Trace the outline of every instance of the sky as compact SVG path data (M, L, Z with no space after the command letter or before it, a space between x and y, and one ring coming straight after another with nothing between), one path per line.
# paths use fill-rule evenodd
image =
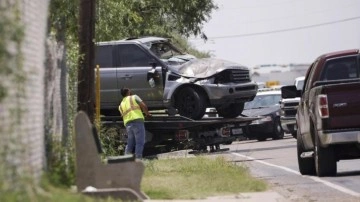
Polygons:
M206 42L198 37L189 39L190 43L199 50L210 52L212 56L236 62L249 67L264 64L279 64L300 63L311 64L319 55L329 52L350 49L360 49L360 0L213 0L220 8L212 12L210 21L204 23L203 30L208 38Z

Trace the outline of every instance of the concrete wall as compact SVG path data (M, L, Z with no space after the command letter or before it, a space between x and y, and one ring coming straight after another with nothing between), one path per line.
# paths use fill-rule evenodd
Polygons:
M0 145L2 148L3 157L5 154L5 169L14 169L19 173L29 174L38 179L42 172L44 164L45 149L44 144L44 76L45 67L44 65L45 57L45 42L47 30L47 16L49 0L22 0L17 1L20 5L25 34L21 49L23 60L22 66L14 64L14 69L21 72L23 77L18 81L12 78L2 78L7 87L8 85L9 94L0 105ZM15 52L19 49L14 48ZM4 171L9 173L11 171Z

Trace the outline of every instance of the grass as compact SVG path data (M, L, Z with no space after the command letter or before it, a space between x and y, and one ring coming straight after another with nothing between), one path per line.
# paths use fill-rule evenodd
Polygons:
M142 182L142 191L146 193L151 199L202 199L210 196L236 194L243 192L252 192L265 191L267 187L266 183L251 176L247 168L227 162L223 157L218 157L214 159L203 157L197 157L193 158L180 158L174 159L152 160L146 161L146 167L144 176Z
M152 160L144 160L146 167L142 181L141 190L147 194L152 199L200 199L212 196L221 195L237 194L243 192L251 192L266 191L267 185L262 181L251 177L247 168L227 162L225 158L219 157L212 159L204 157L195 157L193 158L184 158ZM24 188L17 191L5 191L4 188L0 182L0 201L12 202L23 201L43 201L60 202L64 201L71 202L113 202L121 200L114 200L110 198L101 200L93 198L71 191L67 188L60 188L52 186L45 178L39 186L35 186L31 183L25 182L19 186Z

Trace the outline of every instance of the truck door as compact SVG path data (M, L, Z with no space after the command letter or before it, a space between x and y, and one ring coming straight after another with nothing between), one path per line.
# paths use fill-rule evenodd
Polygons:
M158 82L156 86L153 88L148 84L147 75L148 71L152 69L151 62L155 60L152 55L146 52L146 49L135 44L119 44L115 49L117 67L117 84L119 90L124 87L130 88L132 90L133 94L137 94L140 98L144 100L148 106L153 108L157 106L161 106L163 102L163 93L164 89L163 82ZM163 80L161 72L162 72L162 67L157 65L156 69L159 73L159 80L162 81Z
M113 45L100 45L96 46L95 53L95 64L100 66L100 87L101 109L117 108L119 101L119 91L115 87L117 86L116 69L113 63Z
M309 95L310 93L312 80L311 79L313 73L316 65L312 64L309 68L306 75L304 83L303 91L300 102L298 107L297 116L296 114L297 118L298 129L301 135L302 134L310 134L310 119L308 110L309 108Z

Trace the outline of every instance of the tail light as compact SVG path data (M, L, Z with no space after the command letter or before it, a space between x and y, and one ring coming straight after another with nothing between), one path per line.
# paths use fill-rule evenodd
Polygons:
M327 118L329 117L329 113L328 102L327 95L318 95L317 99L318 103L317 102L319 111L320 118Z
M188 139L189 139L189 131L187 130L179 130L175 133L175 137L177 141L184 141Z
M221 136L225 137L229 137L231 134L230 128L228 127L222 127L221 130Z

